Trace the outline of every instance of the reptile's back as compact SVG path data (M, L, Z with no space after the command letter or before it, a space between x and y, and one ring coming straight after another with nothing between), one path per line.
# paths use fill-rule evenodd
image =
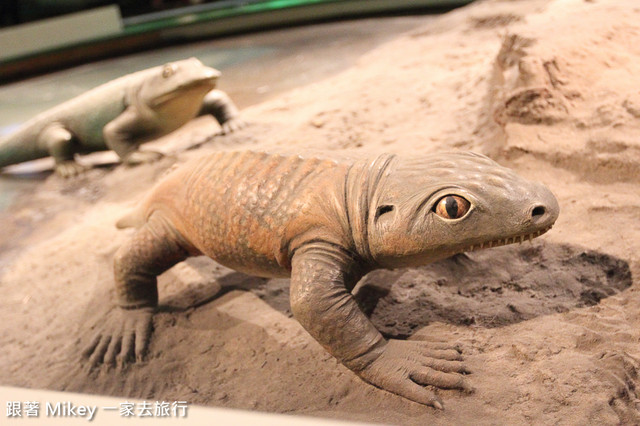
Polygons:
M177 171L183 176L170 176L154 190L149 199L150 203L144 207L146 217L158 208L164 212L181 234L189 236L189 242L200 251L222 264L244 272L262 276L289 276L290 262L297 241L312 239L312 234L322 227L330 226L340 233L335 220L344 209L344 182L349 166L327 160L251 152L213 153Z

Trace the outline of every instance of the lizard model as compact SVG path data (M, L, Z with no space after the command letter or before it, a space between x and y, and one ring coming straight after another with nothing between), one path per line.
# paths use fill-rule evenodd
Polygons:
M177 129L198 115L211 114L221 123L223 133L235 130L243 125L238 116L238 110L225 93L214 89L220 71L204 66L197 58L190 58L130 74L111 81L39 114L12 133L0 139L0 168L6 166L49 156L54 157L56 173L64 177L73 176L83 171L84 167L74 161L74 155L110 149L115 151L125 164L131 165L155 160L161 156L158 152L136 150L140 144L165 135Z
M386 154L375 158L344 162L252 152L222 152L203 157L168 174L131 213L118 222L118 228L136 226L137 232L115 253L115 280L119 307L111 321L104 323L85 352L91 365L123 363L144 356L150 337L152 313L158 302L157 275L190 256L207 255L223 265L248 274L266 277L291 277L290 300L293 316L325 349L364 380L376 386L418 402L442 408L441 402L427 386L469 389L460 353L447 345L414 341L386 340L362 312L350 293L360 278L373 269L418 266L470 250L530 240L551 228L560 210L554 195L542 184L526 180L482 155L466 152L445 153L409 158Z

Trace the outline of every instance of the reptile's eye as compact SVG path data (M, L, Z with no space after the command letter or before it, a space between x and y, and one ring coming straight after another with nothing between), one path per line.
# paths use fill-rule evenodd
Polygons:
M470 203L465 199L456 195L448 195L441 198L436 204L433 209L436 214L446 219L457 219L462 217L469 211Z
M163 78L167 78L171 76L175 73L176 70L174 65L168 64L163 67L162 74Z

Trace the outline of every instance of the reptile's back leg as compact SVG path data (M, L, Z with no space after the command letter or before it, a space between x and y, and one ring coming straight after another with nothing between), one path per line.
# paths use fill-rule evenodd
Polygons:
M158 301L157 276L191 255L188 243L178 234L170 223L158 213L154 213L144 225L116 252L114 264L117 298L119 306L114 313L115 317L106 322L104 327L99 331L85 351L85 356L89 357L91 365L95 365L102 362L106 364L125 363L135 355L136 359L140 360L146 352L152 330L151 318Z
M39 145L45 148L54 159L56 164L55 169L56 173L63 177L69 177L77 175L83 172L87 168L75 162L74 155L77 152L75 148L78 144L77 138L68 130L60 124L54 124L47 127L40 135L38 139Z

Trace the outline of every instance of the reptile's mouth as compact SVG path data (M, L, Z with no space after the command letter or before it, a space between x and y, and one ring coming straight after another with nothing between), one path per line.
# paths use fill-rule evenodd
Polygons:
M506 245L514 243L521 243L528 240L531 240L545 233L551 229L553 225L549 226L533 233L523 234L514 237L510 237L471 245L460 251L465 252L478 250L486 248L490 248L495 247Z
M216 75L215 77L205 78L197 80L192 81L188 83L180 85L177 89L177 91L185 91L197 87L206 85L215 87L217 83L218 78Z
M164 104L175 99L180 97L184 93L193 90L198 89L198 91L204 92L201 87L207 91L211 90L216 87L217 77L210 79L206 79L198 80L181 85L177 87L173 90L169 92L162 95L158 96L150 102L150 105L155 108L159 107Z

